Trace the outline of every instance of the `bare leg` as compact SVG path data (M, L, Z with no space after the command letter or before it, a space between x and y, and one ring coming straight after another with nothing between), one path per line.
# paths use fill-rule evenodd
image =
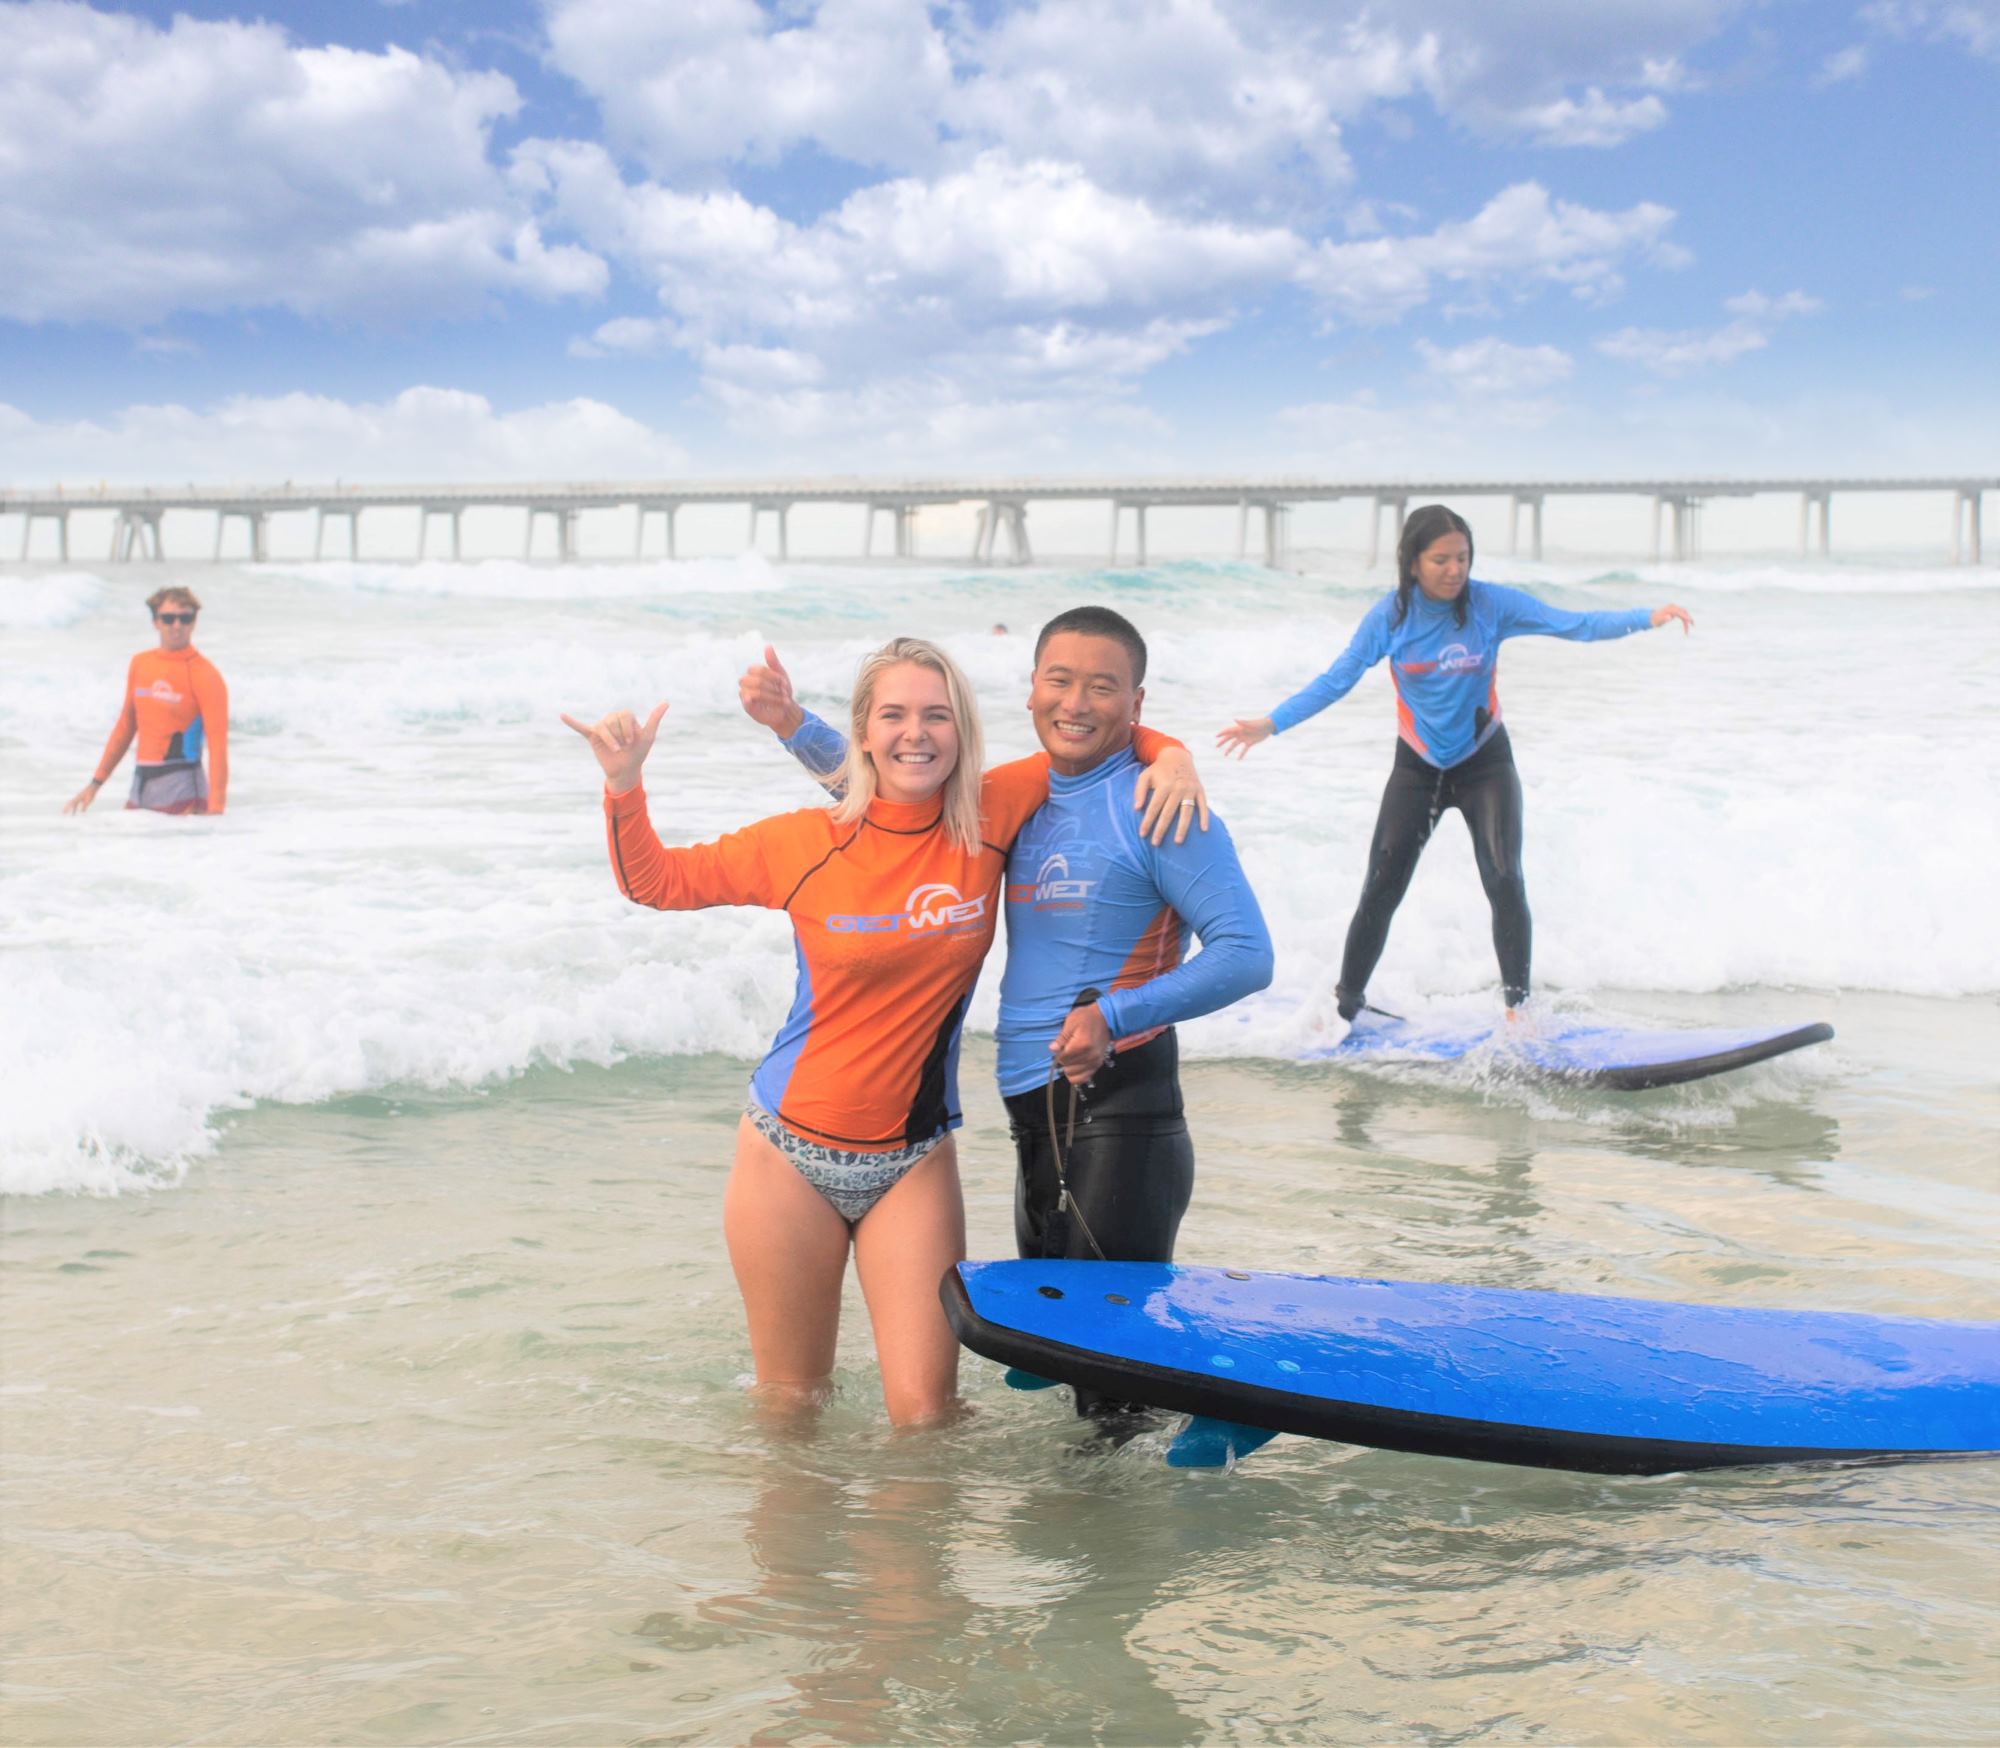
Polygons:
M759 1393L773 1406L793 1410L815 1404L823 1395L833 1364L850 1230L838 1213L745 1118L739 1125L735 1160L724 1196L724 1230L733 1270L743 1299Z
M923 1425L946 1417L955 1403L959 1349L940 1302L939 1287L945 1272L966 1255L965 1218L953 1137L948 1136L859 1222L855 1236L856 1266L872 1322L888 1412L896 1426Z

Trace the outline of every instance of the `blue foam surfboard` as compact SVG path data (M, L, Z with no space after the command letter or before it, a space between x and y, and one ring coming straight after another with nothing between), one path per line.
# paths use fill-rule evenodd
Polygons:
M1153 1263L1025 1260L963 1263L944 1277L941 1296L961 1343L991 1360L1118 1398L1230 1422L1381 1448L1604 1473L1658 1473L1735 1465L2000 1453L2000 1325L1825 1312L1715 1307L1672 1302L1392 1281L1259 1273Z
M1539 1074L1617 1090L1633 1091L1674 1085L1749 1066L1833 1038L1833 1027L1822 1022L1783 1030L1758 1029L1650 1030L1557 1021L1543 1028L1487 1022L1413 1021L1365 1013L1339 1042L1307 1053L1309 1059L1347 1060L1370 1057L1449 1063L1491 1046L1502 1060Z

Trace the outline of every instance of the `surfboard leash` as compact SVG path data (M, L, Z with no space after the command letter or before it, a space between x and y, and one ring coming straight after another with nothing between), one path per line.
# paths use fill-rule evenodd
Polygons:
M1079 1100L1078 1087L1069 1082L1067 1116L1062 1140L1058 1144L1055 1099L1056 1082L1062 1076L1059 1067L1052 1061L1045 1093L1050 1143L1059 1187L1056 1215L1073 1215L1099 1261L1108 1260L1070 1192L1067 1180L1067 1154L1073 1143ZM1086 988L1073 1002L1071 1011L1099 1000L1101 992L1094 988Z

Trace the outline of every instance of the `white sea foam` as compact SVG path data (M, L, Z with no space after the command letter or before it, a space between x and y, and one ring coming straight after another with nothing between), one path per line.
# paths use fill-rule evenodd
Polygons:
M647 787L669 838L699 838L816 796L767 738L735 714L735 676L773 638L810 699L836 712L859 655L897 630L941 635L979 687L993 758L1031 750L1023 703L1033 627L1059 606L1100 598L1133 614L1153 643L1146 714L1194 745L1258 889L1278 946L1278 977L1269 995L1186 1028L1191 1051L1285 1056L1324 1036L1338 956L1393 742L1392 697L1378 671L1346 702L1234 765L1212 757L1212 732L1233 715L1265 711L1330 661L1382 583L1351 571L1285 579L1226 563L1098 573L743 567L747 587L659 588L634 566L516 567L543 595L380 589L272 567L201 567L202 645L229 677L235 721L229 814L211 821L120 813L116 783L82 820L58 817L110 728L122 664L145 630L126 589L74 572L5 581L0 602L41 590L34 616L9 622L9 683L0 700L0 951L9 997L0 1007L0 1187L26 1192L170 1183L248 1100L304 1102L402 1084L479 1085L530 1067L706 1051L755 1057L789 1002L794 959L782 919L726 909L665 918L624 904L607 870L593 764L555 714L674 702ZM1757 985L1958 996L2000 990L2000 918L1986 893L2000 856L1999 631L1987 599L1937 587L1736 586L1695 565L1654 577L1493 566L1573 605L1705 595L1698 627L1588 648L1530 639L1508 645L1499 679L1528 795L1528 863L1540 984L1557 1000L1588 1003L1592 990L1694 992ZM1384 1004L1491 1001L1490 926L1463 830L1446 819L1398 918L1374 990ZM998 965L984 978L972 1023L992 1024Z
M65 627L79 622L97 606L106 588L101 578L84 572L55 572L0 577L0 630L39 630Z
M339 560L242 566L248 574L289 578L320 588L372 594L544 602L651 599L703 593L745 593L783 588L783 575L762 555L748 551L737 558L623 563L540 563L500 558L461 563L437 559L404 563Z

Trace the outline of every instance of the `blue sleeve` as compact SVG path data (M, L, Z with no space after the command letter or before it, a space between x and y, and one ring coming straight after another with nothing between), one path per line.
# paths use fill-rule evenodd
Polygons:
M818 781L830 788L837 786L831 780L839 778L846 758L847 741L845 736L810 710L802 707L803 721L791 737L780 737L781 745Z
M1481 583L1476 586L1494 603L1496 635L1500 638L1522 635L1545 635L1583 642L1611 640L1651 628L1651 608L1576 613L1552 607L1526 592L1505 586Z
M1387 650L1387 626L1390 597L1383 598L1366 614L1342 653L1325 672L1270 712L1276 733L1282 733L1338 701L1350 691L1368 669L1383 658Z
M1273 975L1274 957L1269 932L1225 826L1214 818L1207 833L1191 833L1188 844L1146 845L1157 889L1200 940L1201 951L1154 980L1104 996L1098 1003L1113 1038L1124 1037L1220 1009L1269 984Z

